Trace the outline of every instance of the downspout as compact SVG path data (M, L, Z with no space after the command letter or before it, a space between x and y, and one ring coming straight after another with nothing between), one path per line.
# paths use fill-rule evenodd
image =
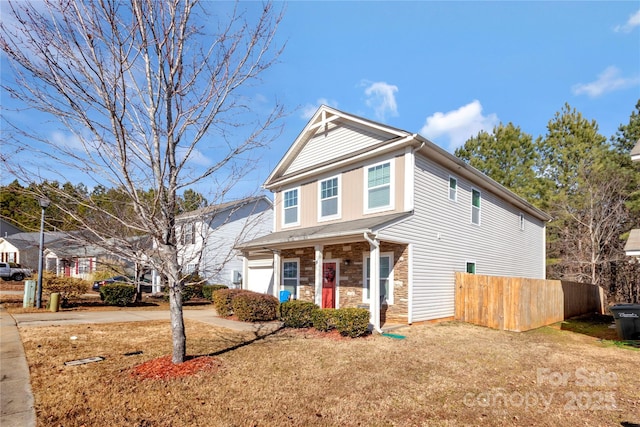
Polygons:
M364 237L370 244L373 249L372 251L370 248L370 320L373 326L373 330L381 334L383 333L380 327L380 288L379 265L379 248L380 244L377 239L371 239L368 232L364 232ZM373 255L375 252L375 258Z
M414 291L413 270L414 262L413 245L409 243L408 248L409 259L408 264L408 323L413 324L413 301ZM415 213L415 172L416 168L415 153L421 150L427 143L423 140L419 147L413 148L411 151L413 165L412 166L413 170L409 172L412 176L412 199L411 208ZM414 139L419 140L418 134L414 134Z

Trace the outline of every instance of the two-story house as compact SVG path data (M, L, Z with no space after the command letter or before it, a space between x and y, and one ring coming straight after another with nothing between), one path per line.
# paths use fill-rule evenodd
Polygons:
M183 275L198 273L200 277L213 284L223 284L233 287L239 287L242 282L243 261L240 252L233 247L243 242L262 236L270 232L273 225L273 204L267 196L257 196L210 206L181 214L176 218L178 245L178 256Z
M423 137L322 105L266 180L264 187L274 193L274 232L239 246L245 255L245 274L249 288L260 288L261 271L273 267L274 295L281 289L289 290L294 298L313 301L321 307L370 307L372 325L379 331L381 321L408 323L454 317L454 272L538 278L545 278L545 226L550 216Z

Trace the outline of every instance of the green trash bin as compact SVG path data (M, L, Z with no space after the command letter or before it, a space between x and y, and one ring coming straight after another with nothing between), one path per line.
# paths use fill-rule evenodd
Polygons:
M627 340L640 340L640 304L617 304L609 308L615 319L616 330L620 339Z

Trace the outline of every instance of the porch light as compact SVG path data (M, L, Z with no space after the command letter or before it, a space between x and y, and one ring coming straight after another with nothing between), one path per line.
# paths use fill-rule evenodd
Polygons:
M345 266L349 266L351 262L351 260L349 259L345 259L344 262Z

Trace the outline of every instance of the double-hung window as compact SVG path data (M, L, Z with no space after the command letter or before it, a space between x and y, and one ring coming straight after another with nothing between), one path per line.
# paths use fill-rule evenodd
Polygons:
M284 289L290 292L292 299L298 299L298 292L297 294L299 279L299 259L283 259L282 278L282 284Z
M454 203L457 199L457 179L453 177L449 177L449 200L454 201Z
M185 245L195 244L195 224L191 223L187 223L189 224L184 224L182 227L182 244Z
M319 194L319 220L335 219L340 217L340 180L339 176L319 181L319 186L318 190Z
M381 303L387 302L389 304L393 304L393 279L392 275L393 257L392 253L380 254L380 264L379 268L380 276L380 280L379 284L380 288L380 299ZM370 257L367 256L365 260L365 275L363 285L363 302L370 302L370 297L371 291L370 284L371 262Z
M381 211L393 208L392 202L393 198L392 189L392 179L393 171L391 160L368 167L366 170L365 182L366 186L366 204L365 202L366 211Z
M283 192L283 225L295 225L299 224L299 188L288 190Z
M475 189L472 189L472 212L471 219L473 224L480 225L481 213L481 192Z

